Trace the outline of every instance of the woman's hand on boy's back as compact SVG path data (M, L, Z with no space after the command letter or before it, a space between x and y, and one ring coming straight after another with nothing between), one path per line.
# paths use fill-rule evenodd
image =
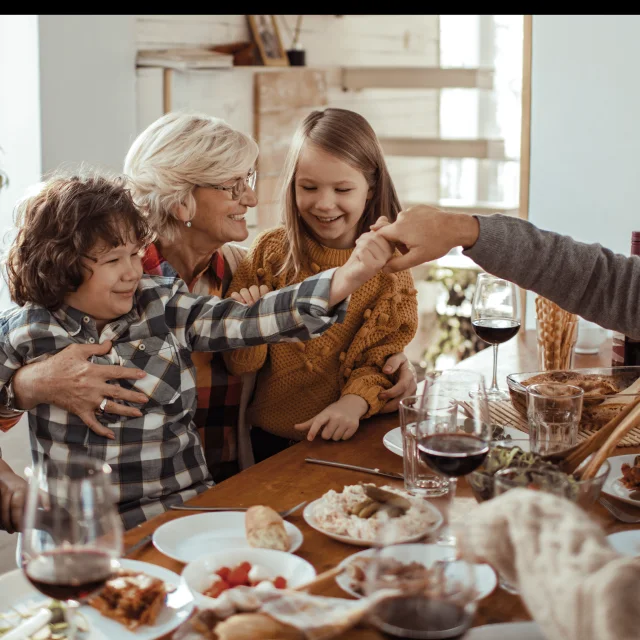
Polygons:
M354 394L346 394L337 401L328 406L313 418L303 423L297 424L293 427L299 431L308 431L307 440L312 441L322 428L321 437L326 440L332 439L336 441L349 439L355 434L359 426L360 419L367 411L369 406L366 400Z
M104 355L111 350L111 341L106 341L100 344L76 344L68 346L55 355L36 363L29 364L17 370L13 377L13 386L17 409L28 410L41 403L50 404L66 410L80 417L91 430L100 435L113 439L113 431L100 423L96 417L96 412L105 398L107 399L105 412L124 416L139 417L143 414L138 408L118 403L116 399L141 404L147 403L148 399L144 394L126 389L107 381L119 379L140 379L146 375L143 370L115 365L94 364L88 361L92 355Z

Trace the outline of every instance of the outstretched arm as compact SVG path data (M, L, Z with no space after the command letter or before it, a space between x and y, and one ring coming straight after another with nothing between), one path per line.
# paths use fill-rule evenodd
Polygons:
M374 225L376 232L397 245L404 255L390 260L386 268L392 272L439 258L456 246L462 246L468 256L489 273L511 281L523 288L531 290L559 304L563 309L581 316L606 328L622 332L634 338L640 338L640 315L636 312L640 305L640 257L616 254L598 244L586 244L553 232L541 230L525 220L505 215L477 216L445 212L432 207L418 205L400 213L395 223L384 226Z

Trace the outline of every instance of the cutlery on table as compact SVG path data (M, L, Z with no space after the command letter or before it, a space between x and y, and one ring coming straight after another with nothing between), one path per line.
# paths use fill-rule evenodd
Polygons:
M130 555L132 553L147 545L152 540L153 534L148 534L135 543L124 551L124 556Z
M305 458L306 462L329 466L363 472L381 476L390 477L399 480L404 480L404 476L400 473L383 471L378 468L370 468L336 462L312 458Z
M247 511L249 507L200 507L178 506L171 506L170 510L194 511L215 512L235 511L239 512L243 512ZM308 503L305 501L286 511L280 511L279 515L284 518L290 515Z
M619 521L629 524L636 524L640 523L640 516L630 514L621 508L615 505L604 497L600 497L599 500L600 504Z

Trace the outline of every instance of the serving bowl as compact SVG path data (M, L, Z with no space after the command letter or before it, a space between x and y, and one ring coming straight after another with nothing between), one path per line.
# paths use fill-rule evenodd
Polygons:
M294 588L312 581L316 576L316 571L311 564L299 556L289 553L270 549L248 548L227 549L202 556L187 564L182 573L182 579L192 594L197 606L201 609L215 609L219 606L218 599L207 596L201 593L211 585L215 572L223 567L233 568L246 561L253 566L259 565L269 573L271 578L282 577L287 580L287 587Z
M595 376L604 381L611 382L619 389L618 393L624 394L624 390L630 386L640 378L640 366L623 366L617 367L582 368L552 371L538 371L508 374L507 379L507 384L512 404L525 420L527 416L527 384L524 384L528 379L546 374L545 382L557 382L579 386L585 389L585 375L587 382ZM598 394L594 397L590 397L589 389L586 387L583 402L583 414L585 418L589 416L589 408L598 405L604 400L604 396Z
M483 502L494 497L494 473L505 467L496 463L495 450L500 447L509 449L516 447L528 452L528 439L515 439L508 441L493 441L490 445L490 451L483 465L465 477L472 490L474 496L478 502ZM611 469L608 459L602 464L594 478L583 480L573 480L570 492L566 497L585 509L589 509L598 499ZM588 465L591 455L581 464Z

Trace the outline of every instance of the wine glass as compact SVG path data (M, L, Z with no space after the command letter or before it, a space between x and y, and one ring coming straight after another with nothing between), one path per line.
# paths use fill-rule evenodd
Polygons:
M28 580L41 593L53 599L65 601L68 627L67 639L71 640L76 634L74 611L84 600L100 590L119 567L118 558L122 551L122 524L114 503L110 481L111 468L101 461L82 456L65 463L48 459L35 465L31 471L25 509L21 554L21 565Z
M393 531L388 537L391 544L384 544L384 527L365 568L364 595L372 601L368 620L388 637L424 639L447 639L462 638L470 627L476 610L475 595L475 574L471 565L458 557L456 547L421 543L392 543L399 538ZM393 518L388 525L393 529Z
M436 543L450 545L455 544L455 538L449 526L450 508L455 495L457 478L472 472L482 464L488 452L492 432L484 376L478 372L455 368L450 370L428 372L425 376L421 407L424 411L419 423L418 453L423 462L449 480L449 487L443 515L444 523ZM455 417L442 419L441 412L430 410L441 405L445 401L455 408Z
M520 329L520 310L517 287L513 283L486 273L480 273L477 278L471 314L472 326L477 336L486 343L493 345L493 371L492 382L487 392L490 401L510 400L508 392L500 389L497 382L497 367L498 345L514 337Z

